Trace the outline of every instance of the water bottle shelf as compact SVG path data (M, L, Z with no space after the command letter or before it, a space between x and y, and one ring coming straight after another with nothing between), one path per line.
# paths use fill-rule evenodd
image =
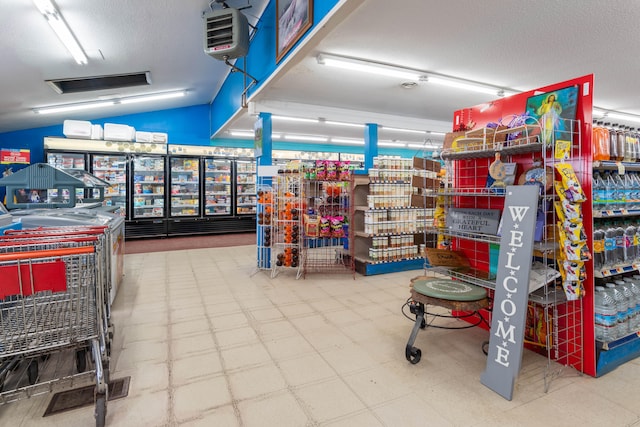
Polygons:
M611 350L615 348L637 339L640 338L640 331L634 332L624 337L613 340L612 341L604 342L596 340L596 345L598 349L607 350Z
M640 266L639 264L631 264L627 265L623 265L609 268L604 268L594 271L594 276L597 278L604 278L613 276L621 274L633 272L638 270Z
M640 216L640 209L616 209L612 210L593 210L593 218L610 218L621 217L636 216Z

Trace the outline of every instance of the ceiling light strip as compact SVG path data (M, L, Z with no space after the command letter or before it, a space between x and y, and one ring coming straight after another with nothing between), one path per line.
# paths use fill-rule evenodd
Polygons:
M66 112L107 107L119 104L128 104L142 102L149 102L179 97L186 96L187 92L186 90L182 90L178 91L152 94L97 101L73 104L66 104L35 108L32 111L37 114L52 114L62 112Z
M501 97L506 96L510 96L516 93L515 91L489 84L445 75L422 71L394 65L384 64L372 61L321 53L316 57L318 64L344 69L391 77L406 79L421 82L426 82L439 85L488 94Z
M65 47L71 54L75 60L80 65L87 64L88 60L86 55L82 48L66 23L60 13L50 0L34 0L34 2L39 11L43 14L49 24Z

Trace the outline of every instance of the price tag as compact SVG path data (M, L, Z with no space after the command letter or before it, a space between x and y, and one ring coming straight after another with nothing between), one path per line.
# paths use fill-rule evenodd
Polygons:
M624 175L625 173L625 165L620 162L616 162L616 164L618 168L618 174L620 175Z
M622 209L620 210L622 215L626 215L628 214L628 210L626 209Z
M615 271L618 273L623 273L624 271L624 267L617 267Z
M606 210L605 213L606 211L606 215L610 216L614 215L614 211L612 210Z

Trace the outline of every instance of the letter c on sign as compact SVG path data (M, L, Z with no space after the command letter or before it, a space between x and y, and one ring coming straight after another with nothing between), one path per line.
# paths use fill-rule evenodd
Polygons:
M515 277L511 276L507 276L503 281L503 285L504 289L508 291L508 292L515 293L517 292L517 288L511 289L507 287L507 281L509 280L513 280L515 283L516 284L518 283L518 279Z

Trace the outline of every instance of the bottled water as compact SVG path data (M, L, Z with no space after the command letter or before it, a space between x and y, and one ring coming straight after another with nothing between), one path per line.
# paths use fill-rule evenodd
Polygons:
M634 185L635 181L633 178L631 173L626 173L623 178L624 184L625 204L624 208L628 209L632 209L635 204L634 195Z
M627 302L627 315L626 313L627 321L625 333L625 336L632 332L635 326L636 319L635 318L636 311L635 310L636 303L635 298L628 284L623 280L616 280L616 287L621 291Z
M610 173L609 172L605 172L604 176L602 176L604 187L604 192L605 196L603 200L603 209L613 209L614 204L615 188L615 183Z
M601 286L596 286L595 289L594 299L595 303L595 330L596 340L603 342L609 342L617 338L617 310L615 302L609 293L605 291L605 288Z
M618 264L624 264L625 262L626 243L625 242L625 230L620 222L615 228L616 255L616 259Z
M593 251L594 269L597 270L604 268L605 264L605 230L602 226L598 226L600 227L595 228L593 234Z
M634 322L630 326L632 333L640 330L640 286L638 286L638 280L640 280L640 276L635 276L632 278L627 277L623 278L629 287L633 295L635 307L634 308L635 315L634 316ZM638 279L634 278L638 277Z
M607 224L605 229L604 252L604 266L609 269L619 262L616 257L617 252L616 251L615 228L613 228L611 224Z
M628 223L624 230L624 247L625 245L624 262L627 264L631 264L635 261L637 253L637 247L635 244L636 228L632 223Z
M593 208L595 211L604 210L606 205L606 191L605 184L602 178L598 172L595 172L593 178Z
M614 173L613 177L614 183L614 209L618 210L626 208L626 189L625 184L623 180L619 174Z
M616 330L615 339L624 337L627 333L628 327L627 317L628 301L614 283L607 283L606 285L607 291L612 298L615 302L617 313L617 317Z

